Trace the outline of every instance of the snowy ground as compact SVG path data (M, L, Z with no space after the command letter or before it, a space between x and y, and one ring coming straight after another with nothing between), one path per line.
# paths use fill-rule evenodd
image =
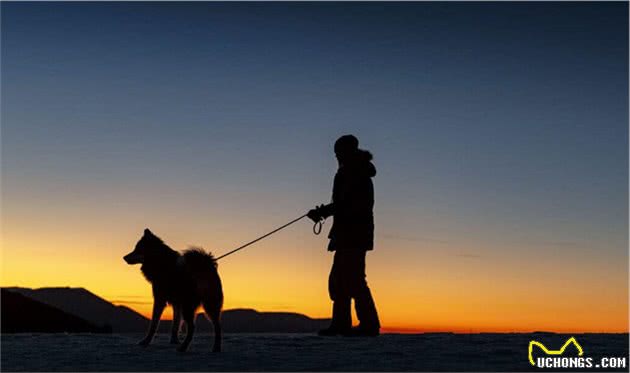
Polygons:
M102 335L74 334L20 334L1 336L1 371L271 371L530 371L538 369L528 364L527 349L530 339L539 340L550 348L559 348L569 336L563 335L495 334L449 334L385 335L375 338L327 338L302 334L233 334L225 336L223 353L210 353L211 339L209 335L197 335L188 353L177 353L165 335L158 335L151 346L145 349L134 344L142 335L124 334ZM628 334L587 334L575 336L584 349L585 356L628 356Z

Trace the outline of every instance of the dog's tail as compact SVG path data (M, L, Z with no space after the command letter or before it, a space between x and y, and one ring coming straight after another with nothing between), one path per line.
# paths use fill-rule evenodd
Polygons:
M203 249L199 248L190 248L184 252L183 256L186 264L193 272L198 273L202 273L207 272L211 270L216 273L217 264L214 258L211 253L206 253Z

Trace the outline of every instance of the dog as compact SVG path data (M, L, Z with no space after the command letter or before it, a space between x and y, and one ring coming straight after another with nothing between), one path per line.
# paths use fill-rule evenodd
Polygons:
M216 261L212 255L200 249L190 249L181 254L168 246L148 229L144 229L144 234L137 243L133 251L122 258L130 265L142 263L141 270L146 279L151 283L154 301L151 321L147 334L138 344L142 346L147 346L151 343L156 331L163 311L168 302L173 308L173 320L170 343L179 344L178 332L182 317L186 325L186 337L176 349L181 352L186 351L192 340L195 328L194 323L195 312L201 304L214 327L214 340L213 351L218 353L221 349L222 333L220 320L223 303L223 296L221 280L218 274Z

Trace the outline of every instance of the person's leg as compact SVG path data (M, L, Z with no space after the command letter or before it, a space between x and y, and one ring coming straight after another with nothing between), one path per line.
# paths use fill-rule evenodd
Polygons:
M370 333L377 334L379 333L380 323L376 308L370 289L366 286L357 295L355 298L355 306L360 325L359 323L360 328Z
M380 323L375 304L370 290L366 282L365 265L366 251L360 251L354 251L353 254L351 273L352 277L350 282L351 284L351 294L355 301L355 307L359 324L358 328L354 329L354 334L365 335L379 335Z
M336 334L341 334L346 332L351 329L351 297L344 297L342 298L338 298L333 301L331 325L329 329Z
M324 336L331 336L345 333L351 329L351 299L348 292L344 274L348 263L344 254L339 252L335 252L332 268L329 277L329 295L333 303L332 317L331 324L327 329L320 330L318 334Z

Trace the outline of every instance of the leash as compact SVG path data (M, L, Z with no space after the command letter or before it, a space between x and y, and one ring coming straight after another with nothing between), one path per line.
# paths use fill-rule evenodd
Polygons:
M302 219L308 215L305 214L263 235L231 251L216 258L215 261L217 261L232 254L253 244L277 232ZM322 219L314 223L313 230L313 234L320 235L325 219Z

